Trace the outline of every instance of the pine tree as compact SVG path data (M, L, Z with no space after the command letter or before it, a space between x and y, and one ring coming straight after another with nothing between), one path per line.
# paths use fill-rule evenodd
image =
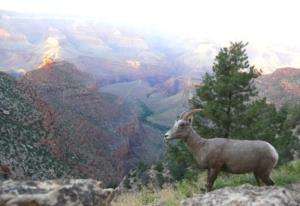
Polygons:
M229 138L235 138L236 133L241 125L240 123L243 118L243 115L247 108L246 103L253 97L257 95L257 91L252 81L260 75L260 71L249 65L248 57L245 48L248 45L241 42L231 43L230 48L222 48L217 56L216 56L212 71L212 74L206 74L203 79L202 86L197 89L196 94L191 101L192 107L197 108L203 108L203 112L195 118L195 124L199 132L206 138L218 137Z
M300 109L296 106L291 109L286 106L277 110L275 105L266 102L266 99L258 99L257 92L254 81L261 73L249 64L245 48L248 45L241 42L236 43L231 43L230 48L222 48L216 58L213 67L213 72L204 76L202 86L197 89L196 94L191 101L192 108L203 108L202 113L195 115L194 126L201 136L208 138L218 137L253 140L263 140L273 144L279 153L281 163L292 159L294 151L298 151L299 142L297 137L292 132L299 119Z
M293 159L295 152L300 154L300 143L298 138L300 137L300 104L290 108L285 106L278 110L273 104L267 103L266 99L258 99L257 92L253 81L260 75L260 71L249 65L248 58L245 48L248 45L238 41L238 43L231 43L230 48L222 48L216 57L211 74L206 74L203 78L201 86L196 89L196 93L191 102L191 108L202 108L202 111L194 115L194 127L201 136L205 138L213 138L217 137L241 139L254 140L263 140L272 144L277 150L280 156L279 163L283 163ZM179 180L186 177L187 172L192 174L196 169L194 160L190 155L186 147L181 141L177 141L172 145L168 145L167 156L170 171L175 180Z

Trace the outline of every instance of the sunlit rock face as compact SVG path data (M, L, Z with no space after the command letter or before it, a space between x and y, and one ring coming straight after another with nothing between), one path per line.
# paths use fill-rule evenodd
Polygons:
M6 39L10 37L11 36L9 32L4 29L0 27L0 39Z
M39 181L14 181L10 180L6 181L0 183L0 206L14 206L18 205L27 206L58 206L56 205L73 206L83 205L90 206L109 206L116 192L112 189L103 189L103 186L101 182L89 179L72 179L68 180L61 180Z
M285 188L279 187L259 187L247 185L242 185L244 186L230 188L230 187L213 191L203 195L197 195L192 198L182 201L181 206L230 206L253 205L279 205L296 206L300 205L300 194L294 191L289 190Z
M49 68L49 65L53 64L54 62L53 58L49 57L50 56L46 56L43 58L42 65L41 63L38 67L39 69L44 68Z

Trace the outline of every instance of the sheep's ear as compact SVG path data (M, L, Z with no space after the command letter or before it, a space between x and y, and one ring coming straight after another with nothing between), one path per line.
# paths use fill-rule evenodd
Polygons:
M190 125L191 125L193 121L193 117L192 116L188 118L187 121Z

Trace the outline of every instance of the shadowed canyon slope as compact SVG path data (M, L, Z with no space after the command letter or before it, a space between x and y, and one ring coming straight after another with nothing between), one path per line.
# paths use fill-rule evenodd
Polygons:
M53 114L45 102L41 100L33 89L28 85L19 83L4 73L0 72L0 149L0 166L2 166L0 170L0 174L4 172L6 176L21 179L33 178L38 179L63 177L69 175L76 175L76 171L71 171L72 167L71 163L74 156L70 152L69 157L65 158L66 162L61 161L60 154L61 149L53 137L53 132L55 128L55 123ZM5 167L6 171L1 171Z
M74 152L80 159L76 167L82 175L98 179L105 179L104 182L112 182L120 179L125 172L140 161L152 161L156 159L161 155L162 149L161 136L160 132L154 129L145 127L139 120L136 113L125 100L119 97L99 91L95 80L88 75L79 71L73 64L64 61L60 61L45 65L39 69L31 71L25 75L22 81L33 85L37 92L48 104L52 110L58 123L56 130L58 134L57 142L62 148L64 152Z

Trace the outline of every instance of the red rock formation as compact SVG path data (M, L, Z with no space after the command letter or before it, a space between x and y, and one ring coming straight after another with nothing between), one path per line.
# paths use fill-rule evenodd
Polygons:
M282 80L281 82L280 80L280 84L283 89L288 93L290 93L294 95L300 96L300 86L292 83L287 80Z
M75 66L67 62L55 62L50 65L47 65L48 69L42 69L35 70L26 74L23 81L32 84L37 91L37 96L41 97L49 105L50 109L44 111L45 120L42 124L47 128L51 137L44 139L42 143L50 145L54 154L58 157L62 158L70 152L77 154L82 161L76 165L77 170L83 175L91 178L100 179L106 183L112 180L115 181L120 180L125 171L128 169L127 161L137 161L138 157L131 154L132 150L132 142L137 146L142 142L145 135L143 130L140 125L136 115L125 102L120 105L120 99L113 95L99 93L97 89L89 85L94 85L95 81L85 74L78 71ZM36 103L42 105L42 103Z
M295 76L300 75L300 69L292 68L286 67L288 68L280 68L275 70L271 75L274 79L277 78L283 78Z
M281 68L276 70L272 73L267 75L262 75L255 81L259 91L259 95L262 97L266 97L268 101L273 103L278 106L280 106L286 103L290 104L300 101L300 69L292 68Z

